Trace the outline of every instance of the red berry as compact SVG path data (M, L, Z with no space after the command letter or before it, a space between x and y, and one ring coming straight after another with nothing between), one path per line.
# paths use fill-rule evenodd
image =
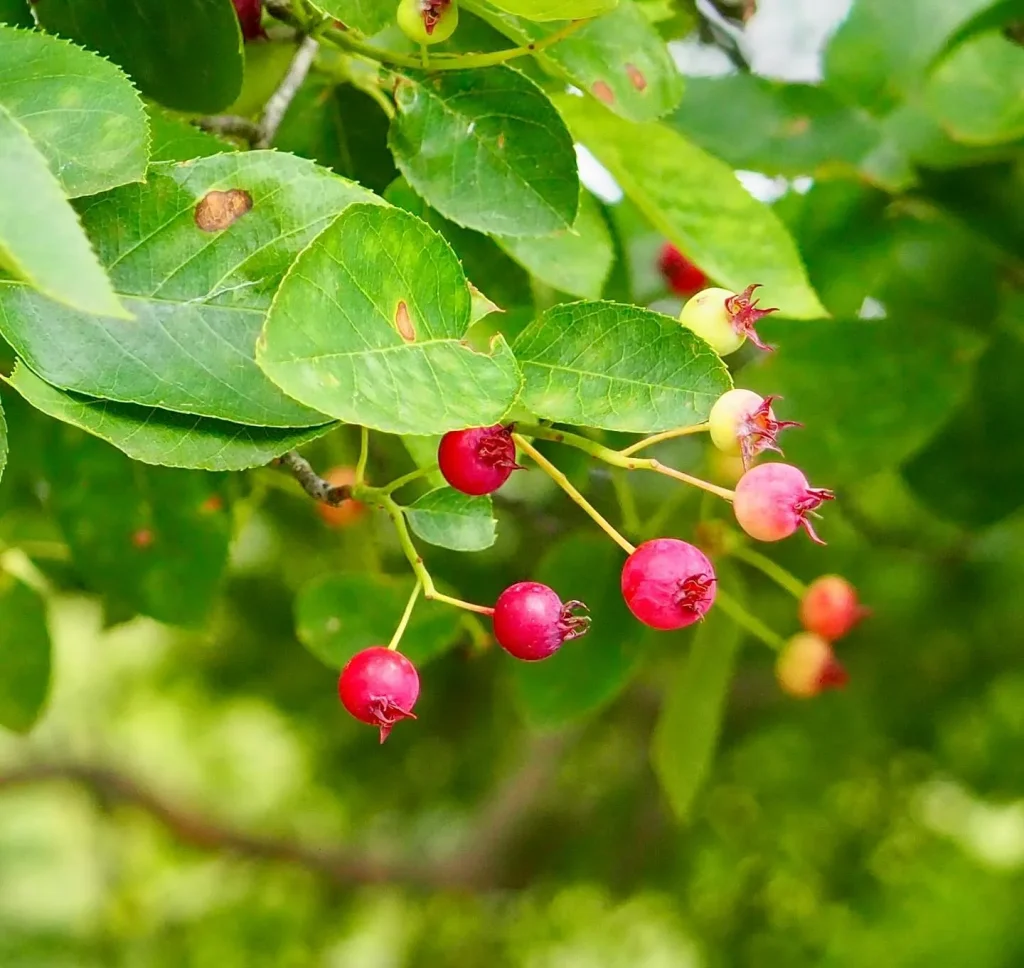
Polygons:
M628 558L622 571L621 586L626 603L636 618L653 628L664 630L684 628L703 618L714 602L716 577L710 561L698 548L686 542L671 538L659 538L642 543Z
M855 588L842 577L835 575L821 576L811 583L801 601L799 612L801 622L806 629L830 641L841 638L871 611L859 605Z
M519 582L505 589L496 601L493 617L495 637L502 648L515 657L527 661L536 661L549 657L567 641L580 637L588 630L591 619L585 614L586 606L577 600L564 603L550 587L536 582Z
M722 357L739 349L747 338L761 349L771 351L771 347L761 341L753 327L763 317L777 311L775 308L761 309L757 307L757 300L751 297L760 284L754 284L738 294L719 288L708 288L698 293L683 306L678 321L704 339Z
M761 464L746 472L737 485L733 502L734 514L742 529L753 538L769 542L781 540L794 533L799 527L803 527L815 543L824 544L815 532L807 516L824 502L835 498L831 490L810 488L806 478L798 468L782 463Z
M497 490L507 479L513 470L522 468L515 462L515 446L508 428L497 425L491 427L454 431L445 434L439 445L438 458L441 473L453 488L470 495L483 495Z
M233 0L234 5L241 28L243 39L247 41L267 36L261 24L262 8L262 0Z
M841 688L848 683L848 675L836 658L828 641L814 633L804 632L793 636L780 652L776 665L776 677L783 690L792 695L802 698L812 697L827 689Z
M661 249L658 264L661 273L670 289L677 294L686 297L690 296L702 289L707 284L707 277L701 269L687 259L673 243L666 242Z
M742 455L744 466L748 466L755 456L767 449L782 453L777 444L777 433L783 429L803 426L798 422L777 420L772 409L773 401L780 398L773 396L763 398L758 394L746 389L733 389L722 395L712 407L709 417L709 428L712 441L717 448L725 453Z
M352 657L341 672L338 685L339 696L347 711L359 721L379 727L381 744L385 741L395 723L405 718L416 719L412 711L419 694L419 677L413 664L404 656L383 646L374 646L363 650Z

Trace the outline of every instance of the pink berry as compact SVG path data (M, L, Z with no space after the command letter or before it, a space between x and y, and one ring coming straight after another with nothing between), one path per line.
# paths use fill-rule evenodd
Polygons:
M761 309L757 307L757 300L751 297L760 284L754 284L738 294L719 288L708 288L698 293L684 305L678 321L704 339L722 357L739 349L747 338L761 349L771 351L771 347L761 341L754 328L756 322L778 309Z
M841 688L848 683L848 675L836 658L828 641L814 633L804 632L793 636L782 649L776 663L776 677L782 689L791 695L802 698L812 697L827 689Z
M233 0L234 5L244 40L248 41L267 36L261 24L262 8L262 0Z
M513 471L521 468L515 461L515 446L508 428L497 425L491 427L454 431L445 434L439 445L438 458L441 473L453 488L470 495L481 495L490 493L501 487Z
M842 577L835 575L825 575L812 582L801 600L799 612L801 622L806 629L830 641L838 639L845 635L863 618L870 614L870 610L859 604L855 588Z
M666 241L661 250L658 262L659 269L669 288L678 295L689 297L703 288L707 282L707 277L703 271L683 255L677 247Z
M749 466L754 458L766 449L782 453L777 443L777 434L783 429L803 426L798 422L777 420L772 409L772 402L780 398L776 396L763 397L747 389L733 389L722 395L712 407L709 417L709 429L713 445L725 453L742 456L745 468Z
M495 637L502 648L515 657L527 661L536 661L549 657L567 641L580 637L588 630L591 621L582 602L574 600L563 604L558 595L548 586L535 582L519 582L505 589L496 601L493 617Z
M672 630L686 627L703 618L714 602L716 577L711 561L697 548L686 542L672 538L661 538L644 542L629 556L622 571L621 588L627 605L636 618L647 625L660 630Z
M404 656L383 646L374 646L363 650L352 657L341 672L338 685L339 696L347 711L359 721L379 727L381 744L386 740L394 724L403 719L416 719L412 711L419 694L419 677L413 664Z
M757 466L746 472L736 486L733 507L737 521L746 533L756 539L768 542L778 541L789 536L802 526L815 543L823 544L807 517L825 501L833 499L835 495L830 490L810 488L806 478L798 468L784 463L770 463Z

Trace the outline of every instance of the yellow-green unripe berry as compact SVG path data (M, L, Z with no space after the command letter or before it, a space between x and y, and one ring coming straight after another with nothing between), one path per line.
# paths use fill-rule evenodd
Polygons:
M777 396L762 397L753 391L738 388L726 392L714 403L709 416L709 430L712 441L716 448L727 454L742 456L744 465L748 467L755 456L765 450L772 450L782 453L777 443L778 432L789 427L802 426L796 421L777 421L771 405Z
M760 340L753 326L760 319L777 310L773 309L758 309L757 300L751 298L759 284L753 284L739 294L720 288L708 288L698 293L685 304L679 316L680 323L690 329L707 342L722 357L737 351L747 338L761 349L768 350L772 349Z
M458 25L458 8L455 0L401 0L397 12L397 20L401 29L410 40L421 45L430 45L444 42L451 37Z

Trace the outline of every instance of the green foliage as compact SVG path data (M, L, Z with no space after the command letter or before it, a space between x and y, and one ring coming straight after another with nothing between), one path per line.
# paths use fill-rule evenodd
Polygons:
M47 627L45 603L37 592L9 575L0 574L0 612L4 617L0 630L0 727L20 733L28 733L41 713L49 688L51 657L51 645Z
M456 551L481 551L493 545L496 538L496 522L493 516L490 496L467 496L447 486L433 490L416 499L404 512L413 532L428 543Z

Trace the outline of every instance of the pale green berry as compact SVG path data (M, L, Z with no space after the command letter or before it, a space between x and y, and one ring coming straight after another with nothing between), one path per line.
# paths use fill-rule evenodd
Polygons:
M397 12L397 20L401 29L409 39L420 45L431 45L444 42L452 36L458 24L458 8L455 0L401 0Z
M685 304L679 316L679 322L701 337L722 357L737 351L748 337L759 348L771 351L770 347L761 341L753 327L756 322L777 309L758 309L757 300L752 297L759 284L753 284L738 294L719 288L708 288L698 293Z

